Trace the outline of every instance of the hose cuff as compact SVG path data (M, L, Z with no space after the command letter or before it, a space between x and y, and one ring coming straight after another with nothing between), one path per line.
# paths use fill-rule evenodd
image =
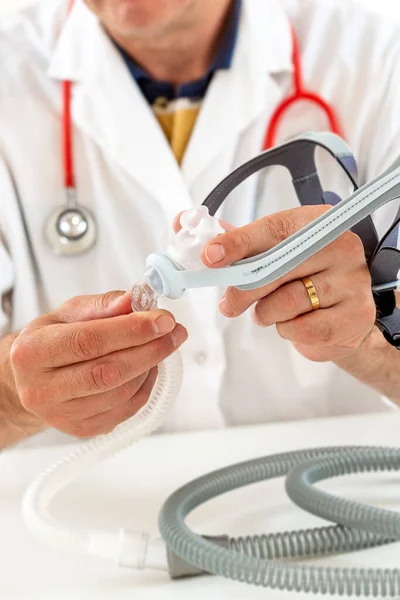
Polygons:
M192 565L177 555L167 546L167 553L168 569L171 579L178 579L186 577L193 577L206 574L206 572ZM229 549L229 538L227 535L213 536L205 536L204 534L203 539L211 542L222 548Z

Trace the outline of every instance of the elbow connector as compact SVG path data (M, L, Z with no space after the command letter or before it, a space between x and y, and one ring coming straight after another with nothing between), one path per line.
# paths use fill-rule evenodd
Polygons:
M177 299L181 297L186 289L185 284L184 271L191 271L206 270L201 258L201 252L206 244L224 231L217 218L209 216L207 207L202 206L182 213L180 219L181 229L175 236L167 254L154 253L148 256L146 263L146 271L143 278L132 287L132 308L134 312L151 310L156 308L158 300L163 296L173 299Z
M161 278L157 270L149 266L146 270L143 278L135 283L132 288L132 308L133 312L140 312L153 310L157 307L157 303L160 297L164 295L164 290Z

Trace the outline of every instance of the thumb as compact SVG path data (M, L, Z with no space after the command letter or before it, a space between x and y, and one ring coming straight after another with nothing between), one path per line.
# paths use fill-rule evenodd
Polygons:
M208 267L224 267L242 259L253 256L269 250L292 235L329 210L327 205L310 206L298 207L267 216L242 227L229 231L210 242L205 246L202 257L204 264Z
M131 303L131 295L130 291L110 291L103 294L80 296L72 298L66 302L53 312L48 314L37 320L37 324L40 319L40 326L47 325L54 323L67 323L113 317L128 314L132 312Z

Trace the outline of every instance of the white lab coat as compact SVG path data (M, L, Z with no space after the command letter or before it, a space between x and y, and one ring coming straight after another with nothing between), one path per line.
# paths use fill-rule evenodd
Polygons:
M200 204L208 193L229 171L258 153L272 111L292 87L289 17L298 32L307 87L318 92L335 106L350 145L359 161L361 182L374 176L400 152L400 71L400 42L397 29L383 18L368 14L346 0L293 0L283 5L276 0L244 0L238 41L231 70L218 72L212 81L180 170L150 109L118 53L91 12L79 0L66 20L66 0L50 0L4 21L0 33L0 242L0 292L3 297L2 328L15 330L73 296L126 288L142 275L146 256L153 251L164 251L171 234L171 221L178 211ZM183 389L165 428L169 430L225 426L384 409L380 396L346 375L332 364L315 364L299 356L289 343L280 338L273 327L266 330L254 326L250 313L230 322L220 316L216 305L222 290L207 289L188 292L183 299L168 305L191 334L183 349L185 375ZM54 257L43 239L43 224L52 209L64 203L62 158L60 153L61 105L60 80L72 79L75 164L79 201L96 215L99 231L98 244L82 257ZM263 180L257 193L257 177L249 180L229 199L223 217L238 226L260 216L297 205L288 180L280 170ZM305 130L327 128L323 117L316 108L304 105L294 108L280 131L281 140ZM388 206L376 217L379 231L389 224L396 207ZM327 177L338 171L330 162ZM47 433L38 438L44 443Z

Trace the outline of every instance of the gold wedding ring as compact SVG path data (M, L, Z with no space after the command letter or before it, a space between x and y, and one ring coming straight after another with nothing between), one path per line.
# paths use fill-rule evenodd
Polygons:
M314 286L310 278L306 277L302 279L302 281L306 289L311 302L312 308L313 311L318 310L320 307L320 301L318 295Z

